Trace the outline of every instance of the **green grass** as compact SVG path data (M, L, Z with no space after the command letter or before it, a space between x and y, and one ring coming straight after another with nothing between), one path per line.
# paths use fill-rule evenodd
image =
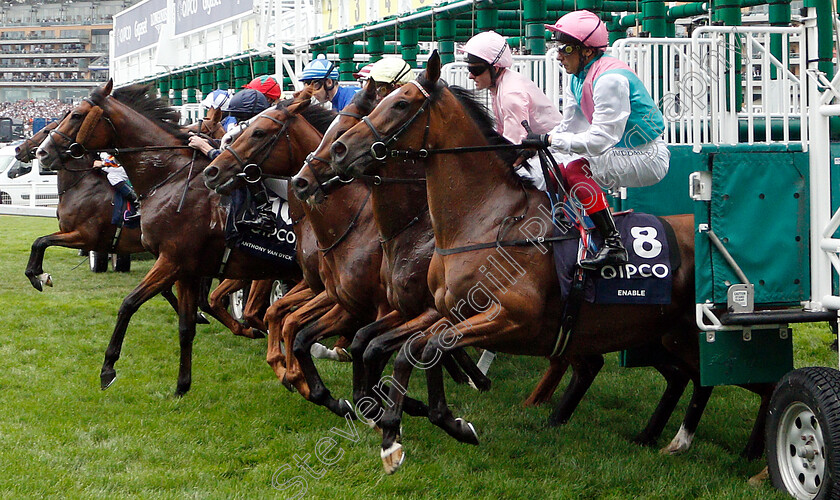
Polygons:
M475 423L482 443L477 447L459 444L425 420L407 418L404 423L404 443L408 458L401 472L385 477L378 456L378 435L359 425L357 443L331 434L331 428L346 429L346 423L285 390L265 363L265 341L234 337L217 323L199 325L195 343L192 391L182 398L173 397L178 363L177 317L161 297L152 298L131 320L114 385L104 392L99 389L99 371L121 299L139 282L152 261L135 261L130 274L92 274L74 249L47 249L44 269L52 274L56 286L39 294L23 275L31 241L58 228L54 219L0 216L0 305L0 357L4 369L0 370L0 498L39 497L101 498L276 498L284 495L272 487L272 476L283 464L295 465L294 455L310 455L308 462L323 477L307 479L307 498L606 498L787 498L767 485L752 489L745 481L764 467L763 461L747 462L738 457L752 426L759 399L739 388L716 389L690 452L672 458L629 441L644 425L665 385L649 368L620 369L613 354L569 424L559 429L545 425L550 408L523 408L521 404L547 365L546 360L500 355L491 370L494 387L487 395L462 387L450 387L447 397L456 414ZM796 364L835 366L837 356L827 348L831 335L826 325L799 326L794 336ZM350 365L319 362L325 381L335 395L350 396ZM334 437L343 455L327 468L315 459L316 444L324 437ZM664 446L678 428L687 400L685 396L658 445ZM411 392L425 397L422 373L412 379ZM293 467L278 476L281 483L302 473Z

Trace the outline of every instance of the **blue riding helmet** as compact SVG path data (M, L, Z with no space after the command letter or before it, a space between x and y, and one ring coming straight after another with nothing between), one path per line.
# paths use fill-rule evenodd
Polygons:
M337 66L333 63L323 58L316 58L307 64L299 77L299 81L306 82L316 80L320 80L328 78L335 80L339 80L339 72Z
M241 119L246 119L252 117L268 108L270 104L264 95L258 91L253 89L244 89L233 96L223 106L222 110L235 115Z

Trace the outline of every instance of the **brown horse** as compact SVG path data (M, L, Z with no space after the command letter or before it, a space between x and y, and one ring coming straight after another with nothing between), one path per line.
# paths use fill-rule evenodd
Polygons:
M319 108L303 111L303 119L316 129L314 137L297 138L298 129L289 128L288 140L280 140L288 129L281 129L280 119L285 119L289 112L285 107L293 109L306 100L301 98L291 103L285 101L281 107L264 112L265 117L254 120L255 127L244 129L250 139L241 141L239 136L204 172L205 185L221 194L228 194L234 189L246 185L242 172L246 159L254 158L253 168L265 171L273 176L288 177L297 171L310 149L308 144L317 144L335 114ZM325 290L319 272L320 254L317 250L317 241L300 202L293 197L289 197L289 214L292 220L296 239L298 262L305 278L274 304L270 305L265 317L269 333L267 351L267 362L287 387L296 387L305 397L309 392L290 348L284 355L280 341L285 336L290 337L297 327L326 312L334 305L309 306L308 302ZM292 316L287 319L287 314L295 312ZM337 354L344 353L340 347ZM311 129L303 130L312 133Z
M195 320L200 281L203 277L216 276L260 279L273 277L297 282L301 271L294 265L271 267L234 249L226 256L224 233L226 209L220 205L219 197L205 188L198 175L210 161L185 145L186 133L174 123L178 113L150 94L147 86L130 86L118 90L111 96L113 81L97 89L67 116L38 150L38 157L46 166L55 163L72 151L117 148L118 158L143 202L142 226L144 246L159 258L140 284L123 300L101 372L101 386L106 389L116 378L114 363L118 361L129 318L146 300L177 282L179 305L180 366L176 394L185 394L191 387L192 344L195 334Z
M436 251L430 266L429 281L438 309L445 317L401 349L394 366L395 379L405 388L414 365L426 369L431 421L462 442L479 443L473 425L454 417L447 405L437 357L454 347L473 345L515 354L550 356L558 339L562 302L551 253L538 245L506 246L492 243L493 238L504 239L503 228L541 227L546 235L553 225L545 213L546 198L523 184L511 167L492 155L475 152L459 154L430 154L426 164L427 197L434 227ZM602 354L659 341L679 362L677 374L699 381L697 334L694 322L694 284L693 219L690 215L667 218L676 233L682 264L674 273L671 304L662 306L582 304L574 334L568 342L564 355L574 360L596 359L587 373L577 362L570 388L581 398L603 363ZM462 104L440 80L440 57L434 51L422 76L386 97L364 123L357 124L333 144L331 151L334 169L345 176L376 173L383 163L373 160L392 153L394 147L432 150L488 145L483 133ZM380 422L384 430L381 456L387 472L397 471L405 456L399 439L403 392L393 388L389 398L395 402ZM763 422L773 385L748 386L762 396L762 405L745 453L751 457L760 456L763 449ZM504 258L516 277L502 282L499 276L487 277L487 263ZM690 406L691 419L698 418L712 388L697 388ZM447 249L460 249L489 240L490 246L450 254ZM666 403L667 388L659 407ZM683 426L697 425L687 419Z
M388 318L369 328L387 328L402 321L391 313L379 278L381 253L378 236L368 201L370 193L367 187L358 183L343 189L317 210L307 205L303 206L305 217L314 230L321 259L320 274L326 290L286 318L282 328L287 346L294 346L287 353L286 376L306 398L340 415L354 415L349 404L332 397L322 383L309 353L313 342L334 335L353 335L358 328L378 318ZM271 110L262 114L233 144L214 161L205 173L206 181L210 186L227 187L239 175L246 164L251 164L275 175L288 175L299 169L298 153L276 151L277 145L287 142L306 152L316 148L321 139L309 123L296 115L308 110L308 97L299 95L296 108ZM292 372L296 360L305 378L302 387ZM354 382L358 381L362 356L354 359ZM425 405L416 405L417 411L425 412ZM278 140L285 133L288 141ZM269 324L270 339L274 326Z
M366 179L371 185L371 202L374 219L379 232L379 241L384 252L380 278L386 289L388 302L393 311L392 316L405 322L384 332L372 326L358 331L350 348L354 361L359 363L359 369L354 372L354 401L358 407L363 398L372 397L375 405L379 403L375 387L379 382L388 360L415 332L424 330L441 318L427 284L426 277L434 248L434 242L421 167L414 162L393 161L398 165L400 178L395 177ZM320 205L338 188L344 189L345 183L336 182L328 162L321 159L329 156L329 149L334 141L372 111L378 102L375 83L371 80L353 99L331 126L317 150L308 159L306 165L291 181L297 198ZM452 352L479 390L489 390L490 382L475 366L461 348ZM377 406L367 406L368 415L377 415Z

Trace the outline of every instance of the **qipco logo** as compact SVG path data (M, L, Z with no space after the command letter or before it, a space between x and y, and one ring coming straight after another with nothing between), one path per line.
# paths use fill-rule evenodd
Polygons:
M272 235L272 237L276 238L278 242L283 243L287 243L293 246L296 242L296 234L291 230L281 228L275 231Z
M178 3L178 9L180 14L182 18L198 13L198 0L180 0Z

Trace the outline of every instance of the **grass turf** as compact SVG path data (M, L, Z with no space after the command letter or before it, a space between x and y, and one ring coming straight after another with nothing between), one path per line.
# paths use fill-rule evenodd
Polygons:
M0 350L3 403L0 408L0 497L139 498L270 498L278 497L327 498L401 497L406 498L732 498L759 499L788 498L767 484L753 489L745 481L764 467L763 461L747 462L739 457L755 417L759 398L731 386L715 389L691 450L682 456L665 456L630 441L644 426L664 387L662 379L650 368L621 369L613 354L569 424L559 429L546 426L550 408L524 408L520 405L547 366L546 360L500 355L491 369L493 389L485 395L449 383L448 400L456 415L475 423L482 444L477 447L457 443L425 420L405 418L403 438L408 460L396 476L384 476L378 455L379 436L359 423L354 427L284 389L265 362L265 341L234 337L218 323L199 325L195 342L192 390L183 399L173 396L178 364L177 317L162 297L153 298L132 317L113 387L99 390L99 371L121 299L139 282L152 261L133 261L131 273L92 274L74 249L48 248L44 267L56 284L39 294L23 275L31 241L58 228L54 219L1 216L0 283ZM827 348L832 338L827 324L797 326L794 338L796 366L834 366L837 357ZM350 396L350 364L318 362L326 383L338 397ZM676 431L688 400L684 396L658 445L663 447ZM414 376L409 391L425 400L425 384L421 372ZM309 475L297 466L301 461L309 465Z

